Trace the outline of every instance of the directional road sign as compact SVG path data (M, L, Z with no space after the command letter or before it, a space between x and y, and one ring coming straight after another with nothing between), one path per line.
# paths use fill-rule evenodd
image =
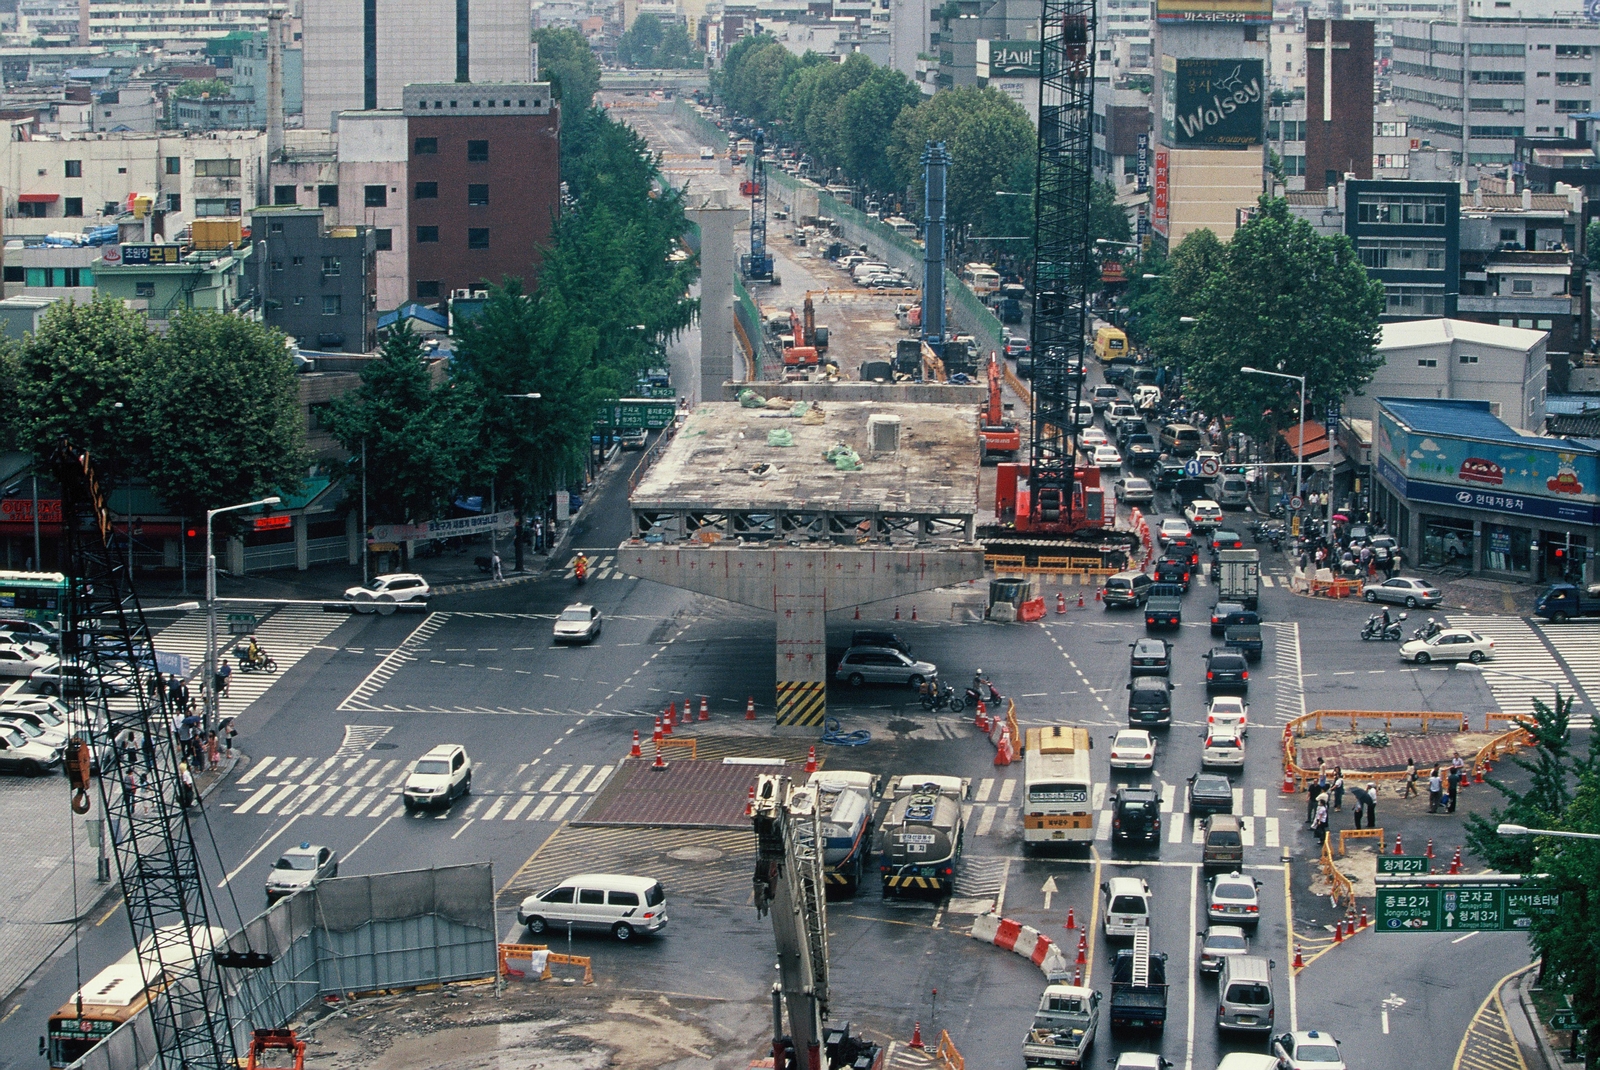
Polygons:
M255 633L258 623L257 617L253 614L243 613L228 613L227 620L229 634L239 636L245 636Z
M1495 884L1427 886L1420 884L1412 886L1380 886L1376 897L1375 928L1378 933L1453 931L1508 931L1529 929L1535 916L1553 914L1559 911L1559 894Z
M1193 478L1199 478L1202 474L1202 469L1201 462L1197 459L1192 459L1184 464L1184 472L1186 477Z
M671 425L676 411L676 404L670 400L622 399L616 402L602 403L597 409L595 423L617 429L660 429Z
M1214 477L1220 472L1220 463L1218 459L1214 457L1207 457L1201 462L1200 471L1201 475L1207 477Z
M1427 875L1430 871L1430 860L1425 856L1389 855L1379 855L1377 873L1389 875Z
M1548 1023L1550 1029L1560 1031L1579 1029L1579 1021L1576 1012L1571 1010L1559 1010L1552 1013L1549 1018Z

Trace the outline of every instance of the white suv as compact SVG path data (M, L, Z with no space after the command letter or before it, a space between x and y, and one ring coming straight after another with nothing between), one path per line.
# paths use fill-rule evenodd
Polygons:
M419 575L408 573L391 573L377 576L364 586L350 587L344 594L345 600L353 603L356 612L371 612L390 613L400 604L423 604L429 599L430 589L426 580Z
M1107 939L1131 938L1136 930L1150 928L1151 894L1148 884L1142 878L1116 877L1101 885L1101 889L1106 901L1106 908L1103 920L1104 932Z
M407 810L440 805L448 806L455 798L471 794L472 764L463 746L456 744L443 744L434 747L414 763L403 788L404 805Z

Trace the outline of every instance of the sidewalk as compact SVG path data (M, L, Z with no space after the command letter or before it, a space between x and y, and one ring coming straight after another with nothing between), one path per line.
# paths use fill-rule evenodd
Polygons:
M73 935L76 922L95 923L120 895L114 860L111 864L111 880L103 885L96 880L97 852L86 832L86 821L104 815L97 790L91 793L91 813L81 816L71 813L67 785L58 775L41 779L0 779L0 807L14 819L0 824L0 999L7 999ZM236 757L197 778L202 798L212 793L233 768Z

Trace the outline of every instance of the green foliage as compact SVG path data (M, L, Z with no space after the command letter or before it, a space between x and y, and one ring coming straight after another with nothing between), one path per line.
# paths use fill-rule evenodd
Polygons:
M976 227L976 234L996 235L1010 209L1000 203L1011 198L996 198L996 190L1008 190L1023 166L1031 166L1036 152L1037 135L1029 118L1019 105L995 88L963 87L940 92L924 103L902 111L891 132L887 153L900 185L914 188L913 202L921 202L921 157L927 141L944 141L952 159L947 188L947 217L959 240Z
M694 69L704 66L704 53L696 50L683 25L675 21L664 23L653 13L645 12L637 16L632 27L618 39L617 52L619 61L628 66L664 69Z
M137 403L152 449L145 473L152 489L182 516L199 516L208 508L250 500L277 490L293 490L300 486L307 462L304 446L305 422L292 363L282 333L238 316L208 311L183 311L170 321L167 333L152 344L149 370L137 386Z
M1572 776L1569 727L1573 700L1567 697L1553 707L1535 698L1532 709L1534 746L1509 760L1531 777L1527 790L1517 791L1496 776L1486 780L1505 799L1506 805L1493 810L1487 819L1477 814L1468 815L1466 834L1469 847L1492 868L1504 872L1528 872L1533 863L1534 841L1525 837L1500 837L1496 830L1499 823L1508 822L1531 827L1558 827L1571 800L1570 780Z
M1600 266L1600 219L1595 219L1590 221L1585 230L1585 244L1584 253L1591 266Z
M591 106L600 84L600 65L585 36L578 30L568 27L541 27L533 31L532 40L538 47L540 73L552 83L554 92L568 112L586 109Z
M1154 255L1135 266L1130 292L1130 325L1134 342L1148 347L1158 363L1173 372L1185 365L1185 348L1192 336L1193 325L1182 321L1196 318L1201 306L1201 293L1210 277L1222 268L1226 254L1226 248L1208 228L1190 232L1166 260ZM1146 274L1157 276L1153 279L1142 278Z
M149 453L149 440L135 403L141 382L150 370L154 338L142 315L113 300L100 298L86 305L64 300L52 306L42 318L36 331L27 335L16 352L14 424L16 445L40 458L51 458L62 442L89 449L102 479L116 480L142 470Z
M1101 239L1125 243L1131 241L1132 233L1127 212L1117 201L1117 188L1108 181L1092 183L1090 193L1090 241Z
M1207 276L1193 307L1196 322L1183 346L1185 392L1203 411L1234 414L1234 428L1265 442L1298 419L1298 384L1289 380L1240 374L1239 368L1247 366L1307 376L1307 414L1363 386L1383 360L1375 351L1384 299L1381 283L1368 277L1346 236L1320 237L1307 221L1291 216L1286 201L1263 196L1256 217L1238 230L1224 251L1220 266Z
M761 123L770 123L781 116L781 105L784 90L790 79L801 68L801 61L773 38L763 34L743 38L728 50L721 69L713 74L713 89L735 112Z
M232 94L232 87L228 82L218 79L208 80L186 80L172 90L171 96L187 99L218 98L229 98Z
M341 470L354 484L361 479L364 453L369 519L373 524L423 521L443 514L466 466L475 430L470 420L477 412L464 404L466 392L434 387L419 337L404 322L387 337L377 358L362 369L360 387L330 403L322 418L325 425L352 456Z

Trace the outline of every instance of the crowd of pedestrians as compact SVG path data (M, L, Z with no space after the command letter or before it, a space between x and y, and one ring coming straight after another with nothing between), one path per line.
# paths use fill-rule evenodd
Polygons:
M1379 792L1376 779L1370 779L1364 784L1347 785L1342 767L1336 764L1330 767L1325 759L1319 759L1317 777L1307 781L1307 823L1320 844L1325 843L1329 832L1330 815L1343 811L1346 792L1351 795L1355 830L1376 828L1376 810ZM1455 756L1448 765L1436 762L1427 773L1428 814L1455 813L1459 795L1469 780L1462 757ZM1409 759L1404 776L1396 791L1402 800L1420 796L1418 786L1419 770L1415 759Z
M150 696L159 702L164 699L163 708L169 712L172 738L179 755L177 797L178 804L185 810L199 800L196 777L233 756L237 731L230 718L217 729L205 729L200 710L186 680L174 674L163 677L160 673L151 675ZM149 802L152 775L156 765L155 747L144 734L130 727L124 730L114 742L121 785L130 809L141 808Z

